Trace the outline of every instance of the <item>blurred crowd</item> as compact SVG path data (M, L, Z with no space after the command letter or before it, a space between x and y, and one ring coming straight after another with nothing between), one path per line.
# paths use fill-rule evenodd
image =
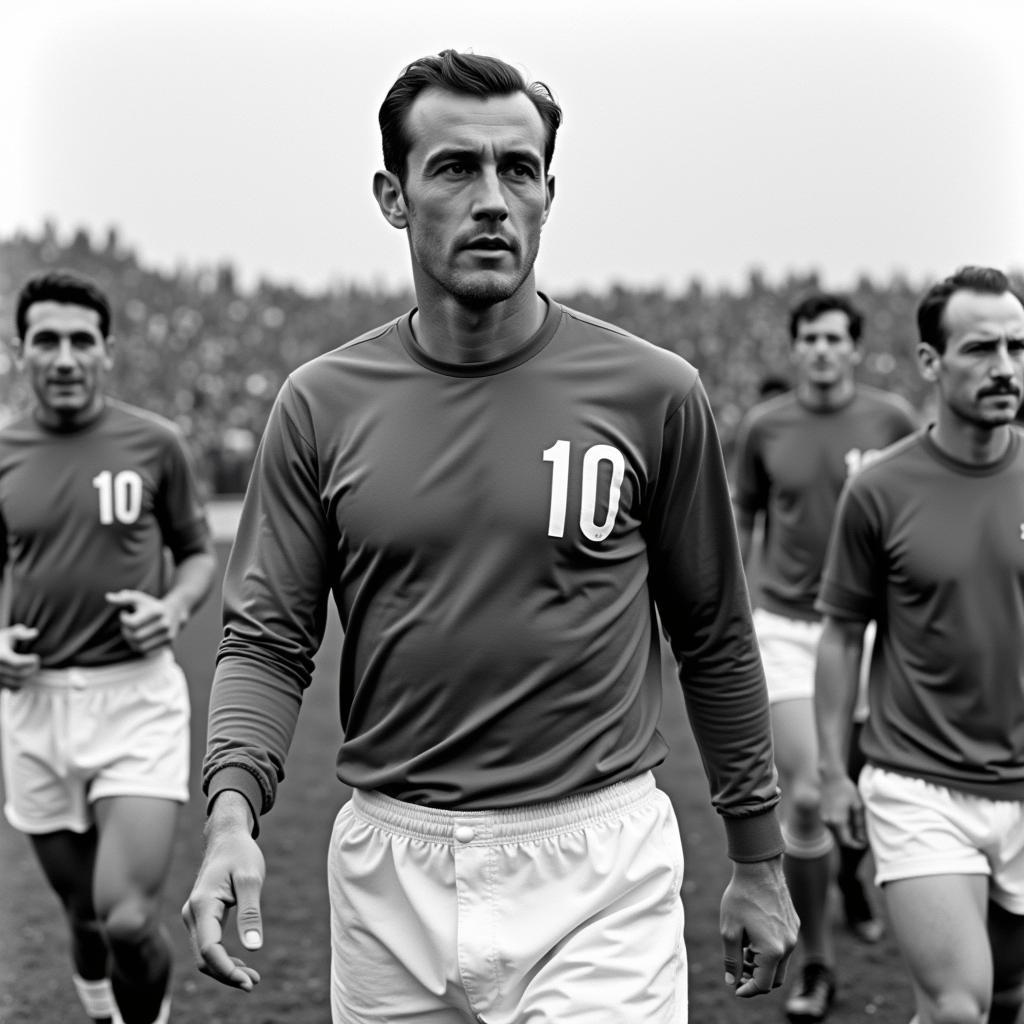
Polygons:
M93 277L112 299L117 346L110 392L176 421L188 438L207 494L234 494L244 490L255 449L278 388L292 368L404 312L413 304L412 291L388 291L360 284L341 284L316 293L264 280L244 290L230 265L162 271L149 267L111 230L100 240L81 230L64 239L48 224L35 235L21 233L0 241L0 338L12 337L15 297L24 278L41 268L68 267ZM788 377L788 311L802 297L820 286L814 275L794 276L772 284L753 271L742 290L710 289L693 280L674 291L615 286L601 292L554 293L552 297L583 312L612 322L687 358L699 368L716 413L724 446L729 450L741 414L758 399L764 381ZM865 359L859 375L864 382L899 392L920 408L925 394L913 361L916 301L927 284L895 277L884 283L863 278L848 292L865 316ZM7 346L0 346L0 409L15 408L25 400L25 384L14 371Z

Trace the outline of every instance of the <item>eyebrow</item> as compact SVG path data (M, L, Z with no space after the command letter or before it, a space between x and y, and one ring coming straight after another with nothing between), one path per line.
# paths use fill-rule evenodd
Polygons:
M481 148L466 146L449 146L428 155L424 163L424 171L428 172L434 169L439 165L452 160L459 160L467 162L480 160ZM523 148L513 148L498 152L498 162L502 164L513 162L520 162L529 164L539 169L543 166L543 158L534 150Z
M92 342L99 341L98 336L88 330L80 328L69 331L63 331L53 328L41 328L35 332L27 331L27 338L31 341L43 340L47 341L67 337L72 340L81 340L86 339Z

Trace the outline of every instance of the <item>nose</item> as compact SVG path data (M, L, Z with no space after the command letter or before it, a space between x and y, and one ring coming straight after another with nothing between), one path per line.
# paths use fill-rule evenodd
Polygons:
M998 345L992 362L990 366L990 375L998 379L1005 379L1012 378L1016 371L1016 365L1009 351L1008 346L1004 340Z
M508 207L496 167L484 168L478 177L476 193L473 200L472 213L474 219L504 221L508 216Z
M54 365L61 369L73 369L75 365L73 354L73 350L70 338L66 337L62 337L55 355Z

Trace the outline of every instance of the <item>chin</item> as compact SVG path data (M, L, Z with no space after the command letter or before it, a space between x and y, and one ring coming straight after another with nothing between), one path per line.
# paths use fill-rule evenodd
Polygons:
M485 308L507 300L516 294L524 280L520 278L510 278L493 275L461 279L453 283L451 294L466 306Z

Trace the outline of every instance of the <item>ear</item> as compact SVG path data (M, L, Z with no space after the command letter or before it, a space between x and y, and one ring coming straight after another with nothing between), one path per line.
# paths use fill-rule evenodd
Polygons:
M852 365L859 365L863 358L863 350L860 343L855 343L851 352L850 361Z
M116 342L115 336L111 334L104 339L104 366L108 371L112 368L113 362L113 352Z
M942 356L928 343L919 343L916 348L916 354L919 372L924 379L931 383L935 382L938 378Z
M542 224L546 223L555 195L555 176L548 174L546 180L546 201Z
M24 342L21 337L15 336L9 341L9 346L12 351L13 361L19 372L24 368Z
M392 226L398 229L404 229L408 227L408 213L400 181L394 173L384 170L380 170L375 173L373 180L373 193L384 217Z

